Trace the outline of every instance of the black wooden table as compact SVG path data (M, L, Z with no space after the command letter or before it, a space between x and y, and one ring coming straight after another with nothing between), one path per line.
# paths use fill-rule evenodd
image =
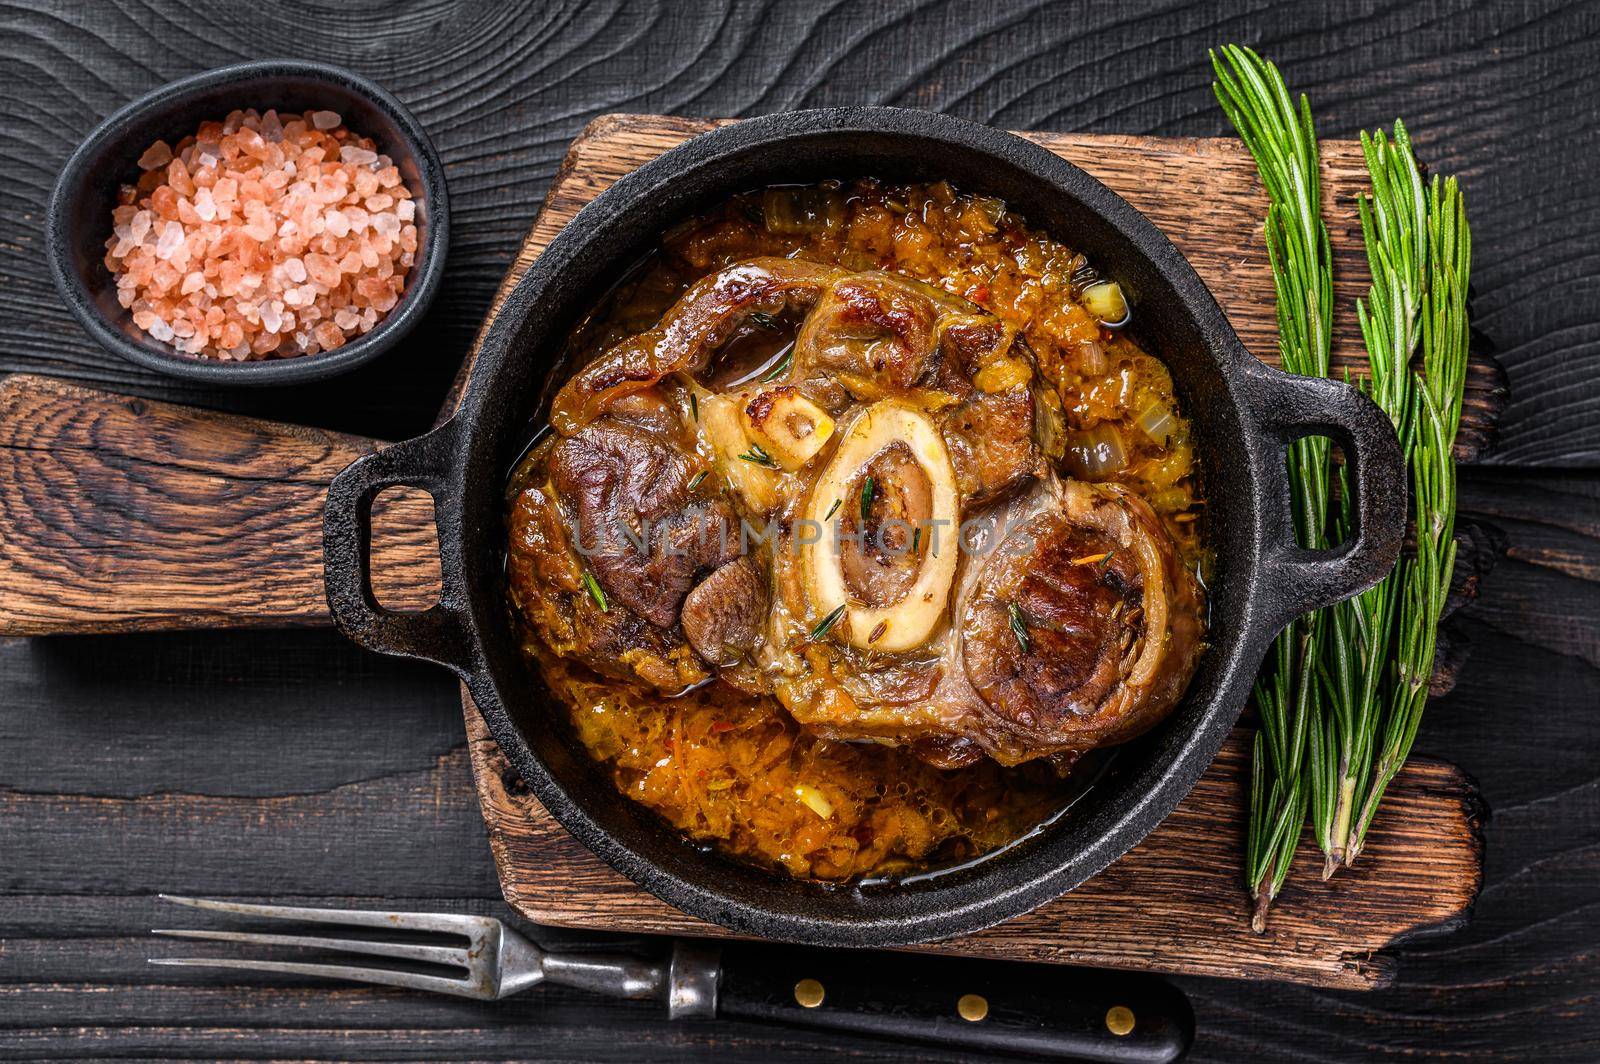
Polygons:
M1463 511L1503 531L1510 548L1458 625L1473 654L1456 690L1430 709L1417 748L1457 761L1478 778L1490 807L1487 886L1468 929L1404 948L1398 985L1370 995L1187 979L1201 1025L1196 1060L1354 1059L1434 1053L1459 1058L1595 1061L1600 1046L1600 381L1599 6L1572 2L1206 3L1142 0L1113 3L682 3L305 0L279 4L152 0L0 3L0 370L60 373L121 389L397 439L425 428L570 138L593 116L618 109L716 116L861 102L933 108L1009 127L1210 136L1226 130L1210 93L1205 48L1230 39L1258 45L1313 99L1324 135L1345 136L1404 115L1427 161L1464 179L1476 231L1476 320L1498 344L1513 390L1497 455L1462 476ZM947 1059L924 1051L733 1025L669 1026L656 1010L547 989L495 1006L288 980L234 986L145 967L157 890L505 914L471 789L455 685L439 671L364 655L332 631L0 640L0 1059L47 1057L690 1060ZM402 350L334 384L262 394L214 394L175 385L103 353L82 334L59 301L44 271L41 218L49 187L68 152L102 115L159 83L222 63L284 54L346 63L391 87L428 125L447 164L456 217L449 276L428 323Z

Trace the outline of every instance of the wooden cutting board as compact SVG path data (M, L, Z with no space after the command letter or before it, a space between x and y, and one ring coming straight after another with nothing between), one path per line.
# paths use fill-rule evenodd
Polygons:
M320 508L327 483L348 461L381 445L374 441L118 396L43 378L18 376L0 382L0 634L329 623L321 589ZM1464 921L1481 882L1480 808L1470 781L1454 766L1418 758L1397 778L1359 868L1324 884L1307 845L1264 936L1251 932L1239 870L1250 733L1240 728L1190 797L1147 840L1099 876L1063 898L987 932L925 949L995 957L1293 981L1352 988L1379 986L1392 976L1392 961L1378 952L1402 937ZM1273 293L1259 226L1264 207L1250 160L1235 142L1032 133L1029 137L1089 170L1151 217L1189 257L1253 352L1275 362ZM727 933L668 907L614 872L559 828L516 779L463 690L471 763L507 901L534 921L637 932ZM597 120L574 142L490 313L489 322L521 273L576 211L617 178L713 123L655 116L614 116ZM393 608L422 608L436 595L438 573L427 497L389 493L374 511L374 583L379 599ZM1367 282L1353 200L1365 181L1358 145L1324 144L1324 181L1339 281L1334 362L1357 371L1363 358L1350 307ZM1469 458L1487 446L1504 391L1498 365L1484 355L1471 364L1460 451ZM472 364L469 357L444 412L451 411Z

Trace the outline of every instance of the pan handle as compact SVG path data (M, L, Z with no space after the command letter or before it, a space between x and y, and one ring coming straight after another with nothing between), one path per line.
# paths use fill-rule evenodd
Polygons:
M1253 448L1259 482L1267 487L1261 498L1263 531L1261 586L1276 632L1301 614L1353 596L1378 582L1395 564L1406 531L1407 478L1394 426L1383 410L1353 387L1340 381L1288 374L1251 359L1244 374L1257 446ZM1286 449L1293 441L1312 435L1325 435L1338 444L1350 466L1356 503L1354 536L1348 542L1324 551L1299 547L1291 512L1292 489L1286 468Z
M447 532L460 524L459 488L451 474L459 465L454 418L425 435L387 447L352 462L335 477L329 489L324 512L324 578L328 603L337 626L359 645L381 653L418 658L444 665L465 678L474 657L458 547ZM427 491L432 498L440 552L442 581L439 602L426 610L411 613L385 609L376 601L370 581L371 513L374 498L385 488L405 485Z

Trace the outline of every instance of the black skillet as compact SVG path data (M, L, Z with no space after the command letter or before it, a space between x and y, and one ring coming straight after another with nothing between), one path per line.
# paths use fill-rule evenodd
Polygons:
M324 519L328 602L341 629L367 648L444 664L463 678L502 750L544 806L575 836L629 878L685 912L749 935L812 945L883 946L958 937L1025 912L1085 881L1137 843L1177 805L1210 763L1243 707L1250 683L1273 637L1291 618L1369 587L1393 565L1403 536L1405 485L1395 434L1382 411L1343 383L1285 375L1248 355L1194 270L1152 224L1085 172L1020 137L936 114L895 109L847 108L761 117L704 134L623 178L580 213L527 271L490 327L458 413L434 431L355 462L334 479ZM1161 726L1129 747L1068 814L1038 836L967 868L879 890L829 889L720 859L686 843L625 797L563 732L564 715L523 660L507 615L502 582L504 484L527 435L548 374L568 372L553 361L570 328L673 223L739 192L766 185L866 176L949 180L961 190L998 196L1028 220L1080 250L1133 296L1137 338L1171 368L1183 410L1193 421L1208 500L1203 534L1216 553L1208 649L1183 703ZM378 607L369 586L369 511L374 494L395 484L420 487L434 498L443 573L442 600L427 612L400 615ZM1310 433L1330 436L1353 464L1358 534L1341 549L1313 553L1295 546L1284 457L1287 442Z

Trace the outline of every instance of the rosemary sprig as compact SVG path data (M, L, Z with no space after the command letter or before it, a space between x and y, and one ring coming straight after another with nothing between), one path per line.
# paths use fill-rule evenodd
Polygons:
M871 508L875 493L875 481L873 476L869 475L864 478L860 493L859 502L860 518L863 523L869 521Z
M1426 281L1428 225L1425 191L1403 122L1396 121L1392 141L1381 132L1361 137L1373 192L1357 201L1372 280L1367 301L1357 301L1357 314L1368 354L1370 377L1363 390L1389 415L1401 440L1402 453L1409 459L1418 408L1410 362L1420 338L1420 321ZM1354 807L1370 773L1400 577L1399 567L1372 588L1327 610L1328 639L1324 645L1322 668L1327 713L1310 742L1322 745L1318 772L1311 780L1311 823L1324 857L1324 879L1345 863ZM1354 530L1351 491L1344 469L1338 470L1341 506L1335 522L1336 537L1343 542Z
M740 460L756 465L769 468L777 468L777 462L760 445L752 442L749 446L747 451L736 456Z
M1382 739L1376 761L1352 804L1356 811L1346 844L1345 863L1353 862L1362 850L1366 834L1387 787L1408 757L1426 703L1436 650L1437 629L1450 588L1455 560L1456 473L1453 449L1460 422L1470 333L1466 304L1472 242L1461 192L1455 180L1434 177L1426 195L1427 241L1426 291L1421 306L1422 374L1414 380L1416 427L1409 454L1416 536L1415 555L1402 559L1398 571L1399 596L1392 682L1381 725Z
M1317 144L1309 104L1302 94L1297 110L1276 67L1247 48L1228 44L1211 53L1217 99L1254 159L1270 200L1264 233L1275 283L1281 364L1286 371L1311 376L1328 375L1333 298L1330 243L1321 215ZM1246 885L1254 900L1253 926L1262 931L1269 906L1283 884L1304 821L1307 798L1305 768L1308 729L1320 713L1315 666L1322 637L1321 615L1314 612L1294 622L1276 641L1254 689L1261 726L1256 738L1246 850ZM1289 447L1288 462L1296 530L1301 546L1314 549L1326 547L1328 440L1324 437L1306 437Z

